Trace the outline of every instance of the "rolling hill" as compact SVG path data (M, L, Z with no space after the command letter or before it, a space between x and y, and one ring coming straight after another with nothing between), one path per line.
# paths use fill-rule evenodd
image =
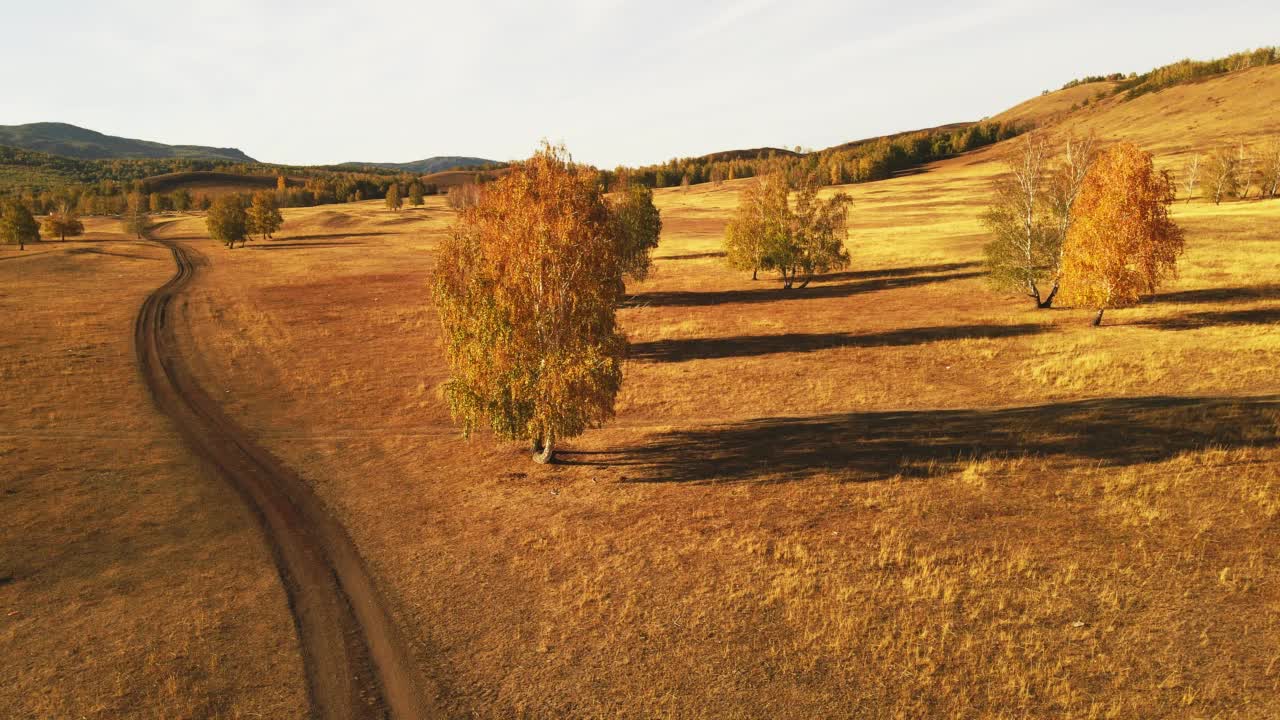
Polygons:
M419 160L401 163L351 162L342 163L334 167L349 169L358 169L373 168L425 175L452 170L462 170L502 164L495 161L477 157L455 156L436 156Z
M62 156L81 159L189 158L251 163L258 162L237 148L221 148L193 145L169 145L156 142L112 136L66 123L41 122L21 125L0 126L0 144Z

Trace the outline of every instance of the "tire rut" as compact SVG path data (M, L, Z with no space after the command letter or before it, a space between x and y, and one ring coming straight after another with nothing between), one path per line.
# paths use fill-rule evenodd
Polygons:
M171 251L178 271L144 301L135 322L134 339L138 364L157 407L170 418L192 451L213 465L256 514L272 552L291 610L299 639L313 716L320 718L391 718L405 720L440 716L428 699L435 693L416 672L410 653L349 535L301 478L249 438L248 434L223 412L218 402L204 391L184 364L170 320L169 306L196 274L200 256L190 248L172 241L156 240Z

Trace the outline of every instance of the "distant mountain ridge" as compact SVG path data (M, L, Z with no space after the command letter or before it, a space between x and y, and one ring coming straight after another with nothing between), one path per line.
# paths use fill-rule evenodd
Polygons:
M169 145L156 142L112 136L66 123L54 122L41 122L21 125L0 126L0 144L67 157L90 160L112 159L163 158L183 158L221 160L230 162L253 163L258 162L237 148L221 148L193 145Z
M482 158L459 156L436 156L420 160L401 163L353 162L342 163L334 167L357 169L362 168L375 168L400 171L417 174L430 174L455 169L468 169L501 164L495 161Z

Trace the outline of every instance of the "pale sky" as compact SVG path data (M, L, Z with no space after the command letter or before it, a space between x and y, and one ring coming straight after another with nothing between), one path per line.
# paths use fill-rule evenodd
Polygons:
M1280 2L1243 0L1222 9L1205 0L1136 4L1058 0L984 3L924 2L573 0L538 2L273 2L262 0L94 2L1 0L4 30L0 53L0 125L60 120L114 135L171 143L237 147L261 161L296 164L413 160L436 155L466 155L505 160L527 157L543 138L565 143L577 159L605 167L765 145L821 148L859 138L988 116L1081 75L1144 70L1185 57L1206 58L1280 42Z

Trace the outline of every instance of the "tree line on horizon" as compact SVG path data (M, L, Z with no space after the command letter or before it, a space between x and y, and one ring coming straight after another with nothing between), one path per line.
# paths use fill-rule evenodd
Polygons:
M623 166L598 172L605 187L624 187L635 182L651 188L684 187L710 182L717 184L730 180L753 177L782 168L793 184L811 179L821 186L868 182L890 178L896 173L1011 138L1025 130L1011 122L991 121L977 123L960 128L925 130L883 137L868 141L847 144L814 152L779 152L773 149L760 150L752 157L728 157L723 153L691 158L675 158L663 163L633 168Z
M1280 47L1270 46L1235 53L1219 58L1202 61L1187 59L1157 67L1145 73L1117 73L1082 77L1065 83L1061 89L1069 89L1081 85L1109 81L1117 83L1110 91L1102 93L1102 97L1118 95L1124 95L1124 100L1131 100L1146 94L1156 92L1171 87L1241 70L1280 63Z

